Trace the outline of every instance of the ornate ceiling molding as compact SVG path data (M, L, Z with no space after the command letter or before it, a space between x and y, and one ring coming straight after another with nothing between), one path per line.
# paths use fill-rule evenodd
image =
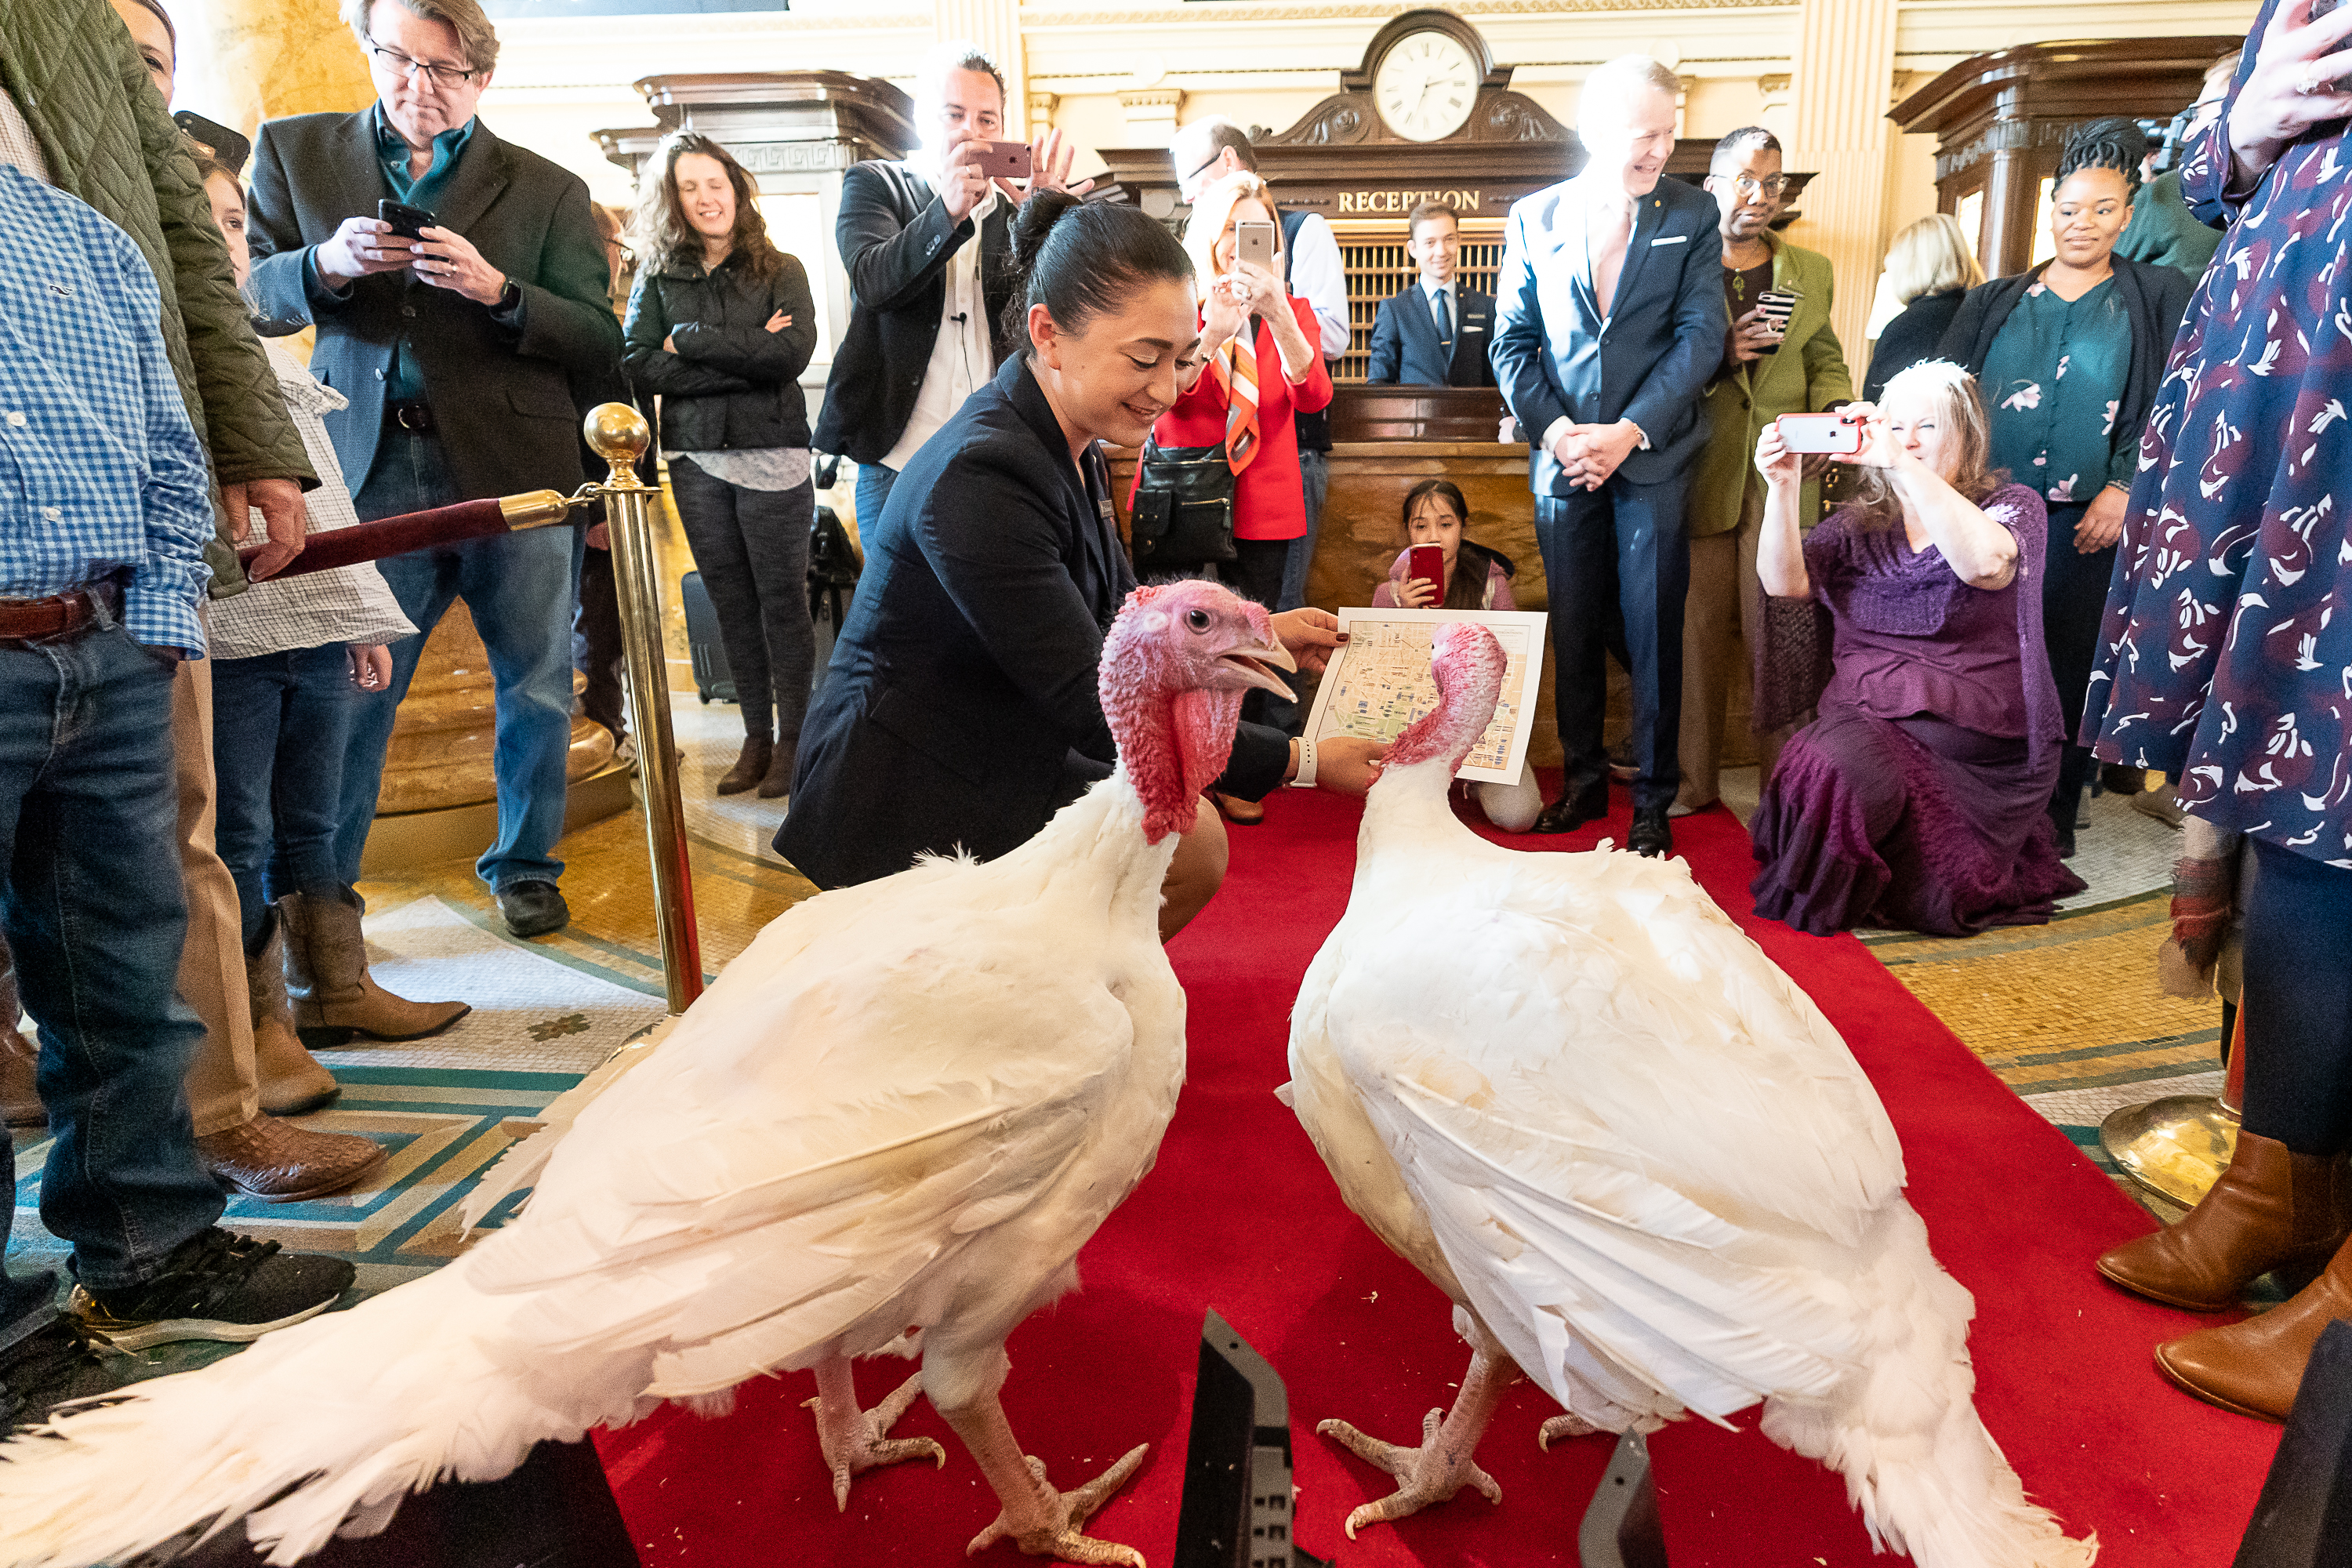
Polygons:
M1410 0L1215 0L1198 3L1141 6L1119 10L1063 9L1042 5L1022 6L1023 29L1100 26L1142 27L1214 20L1229 23L1387 19L1416 7ZM1793 0L1475 0L1454 8L1465 17L1617 12L1769 8L1796 9Z

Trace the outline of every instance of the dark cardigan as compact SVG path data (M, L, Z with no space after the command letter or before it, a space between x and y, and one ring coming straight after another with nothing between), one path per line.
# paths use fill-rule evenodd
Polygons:
M1881 398L1886 383L1906 368L1936 357L1941 340L1969 291L1956 288L1916 297L1884 330L1874 347L1861 397L1874 405Z
M2177 268L2137 263L2117 255L2111 259L2116 283L2132 323L2133 343L2126 384L2122 391L2112 437L2117 450L2137 448L2142 427L2154 403L2191 292L2190 282ZM2024 273L1992 281L1969 291L1937 348L1941 356L1959 363L1980 379L1995 338L2016 304L2049 264L2043 263Z

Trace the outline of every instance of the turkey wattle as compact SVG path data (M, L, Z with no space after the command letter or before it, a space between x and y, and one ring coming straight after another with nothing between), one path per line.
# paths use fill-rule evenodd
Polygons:
M1398 1491L1351 1514L1347 1528L1409 1514L1468 1485L1500 1500L1472 1455L1516 1365L1567 1408L1541 1435L1654 1428L1689 1411L1720 1423L1760 1401L1768 1436L1841 1472L1874 1539L1931 1568L2080 1568L2095 1558L2096 1540L2070 1541L2023 1489L1976 1415L1966 1334L1974 1302L1932 1258L1924 1225L1905 1199L1902 1152L1876 1093L1822 1014L1698 888L1684 865L1622 853L1526 854L1487 843L1455 820L1446 796L1455 769L1491 720L1506 662L1490 633L1458 622L1433 634L1440 706L1400 736L1365 808L1350 903L1305 977L1294 1016L1286 1093L1353 1211L1449 1296L1472 1359L1451 1412L1431 1411L1418 1448L1382 1443L1338 1420L1319 1428L1400 1480Z
M771 924L627 1079L628 1092L592 1100L548 1156L523 1214L436 1274L269 1338L213 1367L138 1385L116 1403L58 1414L47 1430L0 1447L0 1563L20 1565L106 1562L152 1548L209 1521L240 1517L278 1564L314 1552L340 1528L380 1529L406 1494L445 1477L483 1481L512 1471L535 1444L628 1421L668 1399L723 1406L735 1384L766 1372L816 1370L821 1436L842 1499L856 1471L940 1449L884 1436L916 1380L871 1415L856 1405L850 1361L885 1350L921 1357L920 1384L997 1490L1003 1511L979 1536L1084 1563L1143 1562L1133 1551L1082 1535L1083 1520L1141 1463L1140 1447L1077 1492L1059 1494L1023 1456L998 1402L1009 1331L1076 1282L1075 1254L1151 1166L1183 1081L1185 1001L1157 936L1161 882L1202 790L1223 770L1245 689L1286 689L1267 668L1294 668L1263 611L1212 584L1190 582L1134 592L1105 640L1099 687L1120 767L1020 849L987 864L948 858L804 902Z

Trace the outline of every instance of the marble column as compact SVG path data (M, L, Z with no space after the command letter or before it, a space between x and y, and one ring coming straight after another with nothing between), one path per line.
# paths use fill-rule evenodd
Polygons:
M201 0L201 5L173 7L181 26L184 57L175 104L199 111L251 137L262 121L304 112L351 110L364 107L374 95L366 64L352 33L341 22L335 0Z
M1887 117L1895 70L1896 0L1804 0L1792 69L1794 141L1788 150L1789 167L1818 171L1801 200L1804 216L1790 237L1829 257L1837 286L1832 324L1860 382L1864 333L1886 242L1887 165L1893 130Z
M969 40L979 44L995 59L1005 82L1006 138L1026 138L1025 112L1028 107L1027 75L1018 0L935 0L935 36L940 41Z

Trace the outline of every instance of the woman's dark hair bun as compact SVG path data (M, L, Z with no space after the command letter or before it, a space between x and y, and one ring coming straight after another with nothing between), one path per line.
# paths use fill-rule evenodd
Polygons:
M1027 317L1032 306L1045 305L1061 332L1078 333L1097 316L1118 311L1140 286L1160 280L1189 281L1192 276L1192 261L1168 228L1136 207L1108 201L1087 202L1060 191L1040 191L1028 196L1012 219L1010 239L1017 288L1005 309L1003 333L1027 352Z
M2136 195L2142 184L2141 168L2148 150L2147 136L2134 120L2113 116L2077 125L2068 132L2054 175L2054 183L2062 184L2075 172L2086 168L2107 168L2124 175L2128 194Z

